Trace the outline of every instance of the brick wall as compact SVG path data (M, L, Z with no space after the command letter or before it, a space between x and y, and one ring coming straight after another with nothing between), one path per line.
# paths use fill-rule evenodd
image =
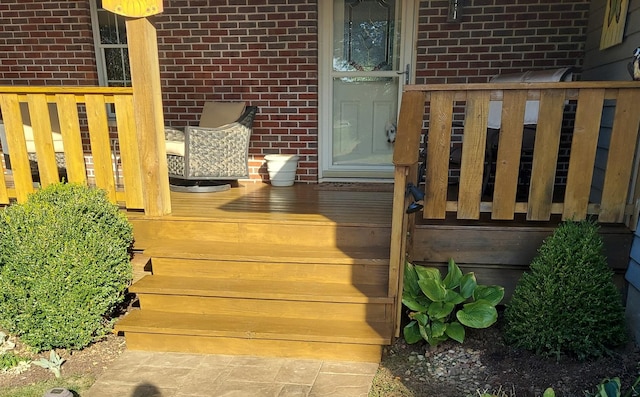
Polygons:
M487 82L493 75L536 69L558 68L568 66L580 68L583 62L590 0L475 0L467 3L461 22L447 23L446 18L448 0L422 1L420 7L416 75L417 84L442 83L466 83Z
M96 70L94 50L88 1L18 0L0 0L0 85L97 85L98 79Z
M250 169L253 179L260 179L266 175L263 159L264 155L275 153L298 154L300 158L297 181L316 181L318 164L317 147L317 106L318 102L317 53L317 8L315 0L284 0L276 2L265 0L229 0L225 1L183 0L165 4L164 13L157 17L162 82L166 124L177 127L196 122L205 100L242 101L260 107L254 126L250 149Z

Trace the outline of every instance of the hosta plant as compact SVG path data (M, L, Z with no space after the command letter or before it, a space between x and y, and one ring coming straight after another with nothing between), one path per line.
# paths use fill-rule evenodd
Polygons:
M439 269L415 265L408 262L405 264L403 297L402 302L410 310L409 315L411 321L404 327L404 337L407 343L416 343L424 338L432 347L450 338L462 343L465 337L465 327L476 328L487 328L497 321L497 311L495 307L504 297L504 288L499 286L490 286L478 285L474 273L463 274L452 258L448 264L448 272L444 280Z

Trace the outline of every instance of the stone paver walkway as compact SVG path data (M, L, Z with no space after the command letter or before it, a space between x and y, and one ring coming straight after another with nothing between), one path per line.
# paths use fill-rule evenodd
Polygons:
M315 360L270 358L242 356L208 355L130 351L125 351L101 376L88 392L83 393L82 397L223 397L299 397L366 397L378 367L375 363L334 362Z

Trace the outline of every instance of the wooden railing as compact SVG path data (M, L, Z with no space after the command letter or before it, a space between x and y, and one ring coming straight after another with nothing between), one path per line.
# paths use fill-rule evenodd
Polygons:
M402 271L410 235L417 215L427 219L444 219L448 216L468 220L479 220L482 214L495 220L513 220L520 214L530 221L546 221L554 214L565 219L580 220L592 215L604 223L626 223L630 228L636 224L639 210L640 187L638 183L638 132L640 124L640 84L632 82L568 82L564 83L504 83L407 86L402 98L394 155L395 175L389 296L402 297ZM525 109L527 101L539 101L539 118L536 126L529 180L523 198L521 189L518 193L518 176L521 164ZM487 143L490 101L502 101L501 123L496 148ZM423 211L409 215L404 211L413 198L406 191L408 182L418 186L425 194ZM568 168L562 182L558 183L557 167L562 134L568 134L570 138L570 147L563 161ZM452 147L460 144L459 179L452 179ZM462 142L452 142L452 131L456 128L463 129ZM424 178L418 176L418 162L426 162ZM487 194L487 172L491 172L492 194ZM426 158L419 156L423 135ZM566 107L572 108L571 120L567 120ZM495 162L486 160L494 148Z
M0 109L8 148L2 148L4 153L9 149L11 172L6 171L0 181L0 204L8 204L13 199L23 203L35 188L33 175L34 157L28 153L23 116L25 105L30 117L40 187L61 181L60 168L66 170L66 181L91 185L104 189L112 202L119 203L127 208L142 209L144 205L140 158L133 103L133 90L129 88L83 87L0 87ZM58 121L63 147L63 153L55 153L52 120ZM121 168L123 182L119 188L116 176ZM87 163L92 167L94 176L89 177ZM58 115L49 114L53 103Z

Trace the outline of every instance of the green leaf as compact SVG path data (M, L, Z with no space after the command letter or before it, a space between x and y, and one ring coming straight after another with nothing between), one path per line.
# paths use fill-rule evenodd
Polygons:
M429 343L431 344L431 339L432 341L431 335L431 331L430 326L427 325L425 326L419 324L419 330L421 337Z
M412 314L411 318L417 321L418 323L419 324L425 326L428 324L429 320L429 317L424 313L418 312Z
M552 388L548 388L544 391L543 396L544 397L555 397L555 393L553 389Z
M413 311L421 312L425 312L427 311L427 307L419 303L416 299L412 297L406 296L403 295L402 303L408 308Z
M452 322L448 324L445 332L447 336L448 336L452 339L458 341L459 343L463 343L465 336L465 330L463 326L458 322Z
M445 300L446 295L446 291L445 287L443 283L440 279L426 278L424 279L420 279L418 283L423 293L430 299L435 302L440 302Z
M620 387L621 387L620 379L616 377L617 378L608 379L604 380L599 386L598 389L600 396L605 397L620 397L621 395Z
M418 325L416 321L412 321L404 327L403 332L404 337L405 341L409 344L413 344L423 339L420 333Z
M456 305L461 303L465 301L466 299L460 295L460 294L453 290L449 289L446 290L445 302L452 303L450 304Z
M478 285L475 290L473 295L475 300L485 300L494 306L501 302L504 297L504 288L500 286L488 286Z
M445 333L447 326L446 324L440 321L433 321L431 325L432 337L437 338L442 337Z
M441 343L442 342L447 340L448 338L447 336L443 335L444 336L436 337L432 337L428 342L430 346L434 347Z
M453 259L450 259L448 263L448 271L447 275L444 280L444 285L445 283L446 288L451 289L458 287L460 283L462 276L462 272L456 264Z
M403 296L405 293L413 297L417 297L420 293L420 289L418 285L418 276L414 266L410 262L405 262L404 279Z
M461 280L460 285L460 293L463 298L467 299L471 297L473 293L477 286L477 282L475 276L476 275L472 272L464 275Z
M459 310L456 314L456 316L463 325L473 328L486 328L497 322L497 311L494 306L483 300L472 302L464 305L462 310Z
M416 265L418 266L414 266L416 272L420 280L427 279L432 279L441 280L441 276L440 272L437 268L427 267Z
M453 310L455 306L451 303L445 302L433 302L429 307L427 313L432 319L442 319L448 316Z

